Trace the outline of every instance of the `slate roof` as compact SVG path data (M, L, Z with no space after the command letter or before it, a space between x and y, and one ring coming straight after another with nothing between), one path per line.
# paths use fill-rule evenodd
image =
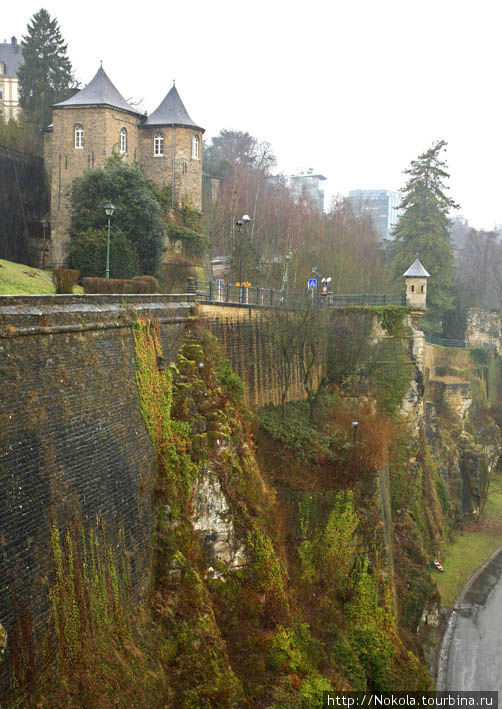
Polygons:
M5 71L4 75L10 77L15 77L17 74L18 68L23 59L22 48L20 43L14 43L13 43L12 39L10 43L0 43L0 61L5 64Z
M430 274L426 270L421 263L418 258L417 258L410 267L403 275L405 277L430 277Z
M65 107L91 105L105 105L124 110L133 113L141 115L141 113L127 102L113 84L104 70L101 65L94 77L85 87L70 98L62 102L55 104L55 107Z
M190 117L183 103L175 86L173 86L156 110L147 118L143 125L148 126L165 126L169 125L182 126L186 126L198 129L203 131L204 129L194 123Z

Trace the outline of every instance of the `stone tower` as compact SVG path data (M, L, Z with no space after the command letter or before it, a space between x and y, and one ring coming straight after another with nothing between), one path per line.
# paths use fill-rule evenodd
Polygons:
M53 106L53 124L45 131L44 154L49 180L51 196L51 245L49 259L52 265L64 264L68 259L70 217L66 195L73 179L83 174L86 169L103 167L108 159L115 153L121 154L128 163L135 160L138 149L138 129L143 116L122 97L101 66L92 80L84 88L69 99ZM104 215L103 224L107 221Z
M180 206L183 201L187 201L200 211L202 207L202 140L204 129L196 125L189 116L174 84L156 110L142 123L140 133L140 164L145 175L151 179L161 188L166 184L172 186L172 206Z
M427 280L430 276L417 257L417 259L403 275L406 280L406 304L417 311L426 311Z

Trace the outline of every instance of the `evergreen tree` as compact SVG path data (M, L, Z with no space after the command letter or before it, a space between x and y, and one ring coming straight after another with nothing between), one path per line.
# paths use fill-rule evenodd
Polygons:
M89 230L100 230L106 227L107 221L104 206L109 200L114 204L115 210L112 220L112 229L123 234L139 255L140 273L154 275L159 271L164 231L164 224L156 190L143 174L137 165L124 163L119 156L113 156L107 162L104 169L87 170L82 176L74 179L70 191L71 214L72 218L70 233L73 248L82 246L82 235ZM95 248L88 237L85 242L90 249ZM79 258L83 258L79 250Z
M51 106L72 96L75 84L72 74L72 66L67 54L67 47L61 34L57 20L51 18L47 10L42 9L32 17L32 25L28 24L27 35L23 37L22 44L24 61L18 69L20 105L28 122L35 128L41 129L52 123Z
M451 209L457 209L458 205L447 195L448 187L446 183L449 177L446 162L440 159L440 154L447 144L445 140L434 143L431 148L410 163L410 167L404 172L408 177L408 181L402 190L403 196L400 207L404 211L394 232L393 257L393 264L396 277L400 278L417 256L431 275L427 295L427 315L422 322L425 330L441 332L443 315L453 308L452 278L453 274L453 252L450 240L451 225L448 214Z

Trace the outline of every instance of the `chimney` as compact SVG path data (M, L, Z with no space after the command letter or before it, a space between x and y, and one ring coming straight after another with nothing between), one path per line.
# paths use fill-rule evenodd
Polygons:
M14 36L12 36L11 39L11 44L13 45L17 45L17 38Z

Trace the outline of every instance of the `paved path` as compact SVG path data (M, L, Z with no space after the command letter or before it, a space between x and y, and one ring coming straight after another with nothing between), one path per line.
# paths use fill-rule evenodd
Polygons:
M446 689L463 691L482 690L486 691L495 690L502 692L502 551L500 551L475 580L465 595L459 607L449 650L446 672Z

